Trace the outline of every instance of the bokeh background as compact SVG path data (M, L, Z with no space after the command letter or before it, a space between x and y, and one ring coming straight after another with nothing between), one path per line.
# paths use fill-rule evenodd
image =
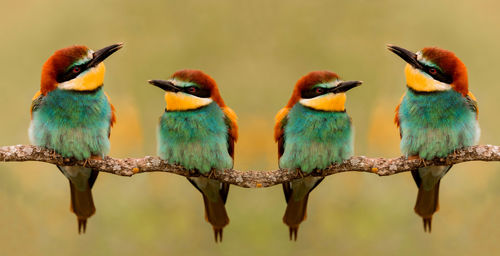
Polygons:
M41 1L37 0L15 1L0 0L0 89L0 145L29 144L27 133L31 98L38 89L42 63L57 49L75 44L84 44L96 50L115 42L125 42L125 47L106 61L107 69L105 88L117 110L118 122L112 133L112 157L140 157L156 153L156 125L164 107L162 91L147 84L145 80L166 78L176 70L186 68L202 69L215 78L226 103L239 114L240 138L236 147L235 168L242 170L268 170L277 168L276 146L272 138L274 115L287 101L297 79L311 70L333 70L345 78L365 81L364 85L349 92L347 109L354 122L356 131L355 154L376 157L399 157L399 137L393 122L394 109L404 91L403 61L385 49L385 44L393 43L415 51L427 46L438 46L454 51L468 67L470 87L478 98L482 131L481 144L500 144L498 71L500 67L500 4L496 1L468 1L454 0L436 1L364 0L342 1L198 1L190 0L168 1ZM130 178L101 173L93 191L98 213L89 220L87 234L78 236L75 216L69 212L69 187L66 180L53 165L35 162L0 164L0 255L9 255L359 255L492 255L500 253L500 164L475 162L456 165L441 184L441 210L435 215L432 235L424 234L421 220L412 212L417 190L409 173L380 178L368 173L343 173L328 177L311 195L307 220L300 228L298 242L289 242L287 229L281 220L285 204L280 186L263 189L247 189L232 187L227 206L232 223L224 230L224 243L215 245L210 225L204 221L201 195L182 177L161 173L142 174Z

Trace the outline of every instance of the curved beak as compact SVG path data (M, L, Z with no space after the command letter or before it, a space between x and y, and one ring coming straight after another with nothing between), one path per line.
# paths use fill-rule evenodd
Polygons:
M387 47L388 50L394 53L400 57L409 64L413 66L415 68L420 69L423 67L421 63L417 60L417 54L400 47L388 44Z
M149 83L162 89L166 91L175 92L179 92L180 90L179 88L175 86L172 82L164 80L148 80Z
M103 48L93 53L93 57L91 61L88 63L89 67L93 67L96 66L103 61L108 57L123 47L123 43L118 43Z
M341 93L345 92L362 84L362 81L341 81L337 86L330 89L329 92L337 93Z

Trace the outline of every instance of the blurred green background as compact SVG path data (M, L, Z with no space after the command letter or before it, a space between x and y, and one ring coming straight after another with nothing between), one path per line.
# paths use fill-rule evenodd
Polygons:
M354 121L356 134L356 154L377 157L399 157L399 137L393 122L394 109L404 91L403 61L385 49L385 44L393 43L415 51L427 46L437 46L454 51L468 67L470 88L478 98L482 133L481 144L500 144L498 112L500 88L497 84L500 54L500 4L496 1L401 1L397 0L375 1L364 0L342 1L127 1L11 1L1 0L0 31L1 108L0 145L28 144L29 108L32 96L39 88L41 65L55 50L74 44L84 44L95 50L116 42L125 42L125 47L106 61L107 69L105 88L117 110L118 122L111 135L112 145L111 155L115 157L139 157L156 154L156 125L164 107L162 92L145 82L149 79L164 79L178 69L191 68L203 70L215 78L226 102L239 115L240 139L236 147L235 168L242 170L277 169L276 147L272 138L274 115L287 101L298 78L312 70L331 70L350 80L363 80L365 85L349 92L347 108ZM210 225L204 221L201 195L182 177L161 173L142 174L130 178L101 173L93 191L98 213L89 220L87 234L78 236L75 216L69 212L69 187L66 178L52 165L34 162L24 163L1 163L0 168L0 255L333 255L466 255L475 254L492 255L500 253L500 163L466 163L455 166L441 184L441 210L434 216L432 235L424 234L421 220L412 212L417 190L409 173L380 178L368 173L343 173L328 177L310 196L308 219L300 226L298 242L288 242L288 230L281 220L285 204L280 186L263 189L247 189L232 187L227 206L231 222L224 232L224 243L215 245Z

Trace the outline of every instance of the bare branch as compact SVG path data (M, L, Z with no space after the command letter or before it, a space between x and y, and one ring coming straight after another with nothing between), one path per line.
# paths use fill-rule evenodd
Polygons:
M38 161L63 166L71 166L75 165L88 167L103 172L124 176L131 176L135 174L147 172L167 172L188 177L200 176L199 172L184 169L182 166L171 164L156 157L147 156L143 158L134 158L118 159L106 156L103 160L91 159L84 161L77 161L73 159L64 158L51 150L40 147L28 145L17 145L0 147L0 161L9 162ZM362 156L353 157L340 164L333 165L323 170L317 171L309 174L315 176L327 176L337 173L350 171L374 173L380 176L386 176L408 171L420 167L431 165L450 165L470 161L500 161L500 146L486 145L467 147L458 151L445 158L426 161L418 160L408 160L403 157L387 159L381 158L370 158ZM272 171L249 171L227 170L213 174L211 178L215 179L245 188L268 187L286 182L304 176L300 172L281 169Z

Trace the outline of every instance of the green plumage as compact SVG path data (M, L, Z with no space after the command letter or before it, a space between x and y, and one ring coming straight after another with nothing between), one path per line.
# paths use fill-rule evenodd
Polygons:
M284 121L284 152L279 161L280 168L295 169L300 169L304 172L308 173L316 169L323 169L335 162L341 162L353 155L353 135L350 117L344 112L333 112L319 111L309 108L297 103L290 111L287 117Z
M160 157L170 162L179 164L188 169L195 169L202 173L208 173L211 169L219 170L230 169L233 165L233 161L228 152L228 125L226 117L220 107L214 102L206 106L198 109L186 111L167 111L162 115L158 129L158 152Z
M86 159L93 155L104 157L109 151L110 145L109 140L110 122L112 113L111 108L106 96L100 87L96 90L91 92L82 92L56 89L50 92L45 96L42 95L35 100L32 107L33 114L29 132L31 142L35 145L42 146L53 149L64 157L73 157L79 160Z
M476 119L476 106L473 100L453 90L440 92L424 93L417 93L409 88L399 108L398 117L400 121L400 131L402 136L401 147L403 154L407 156L418 155L422 158L427 159L431 159L437 157L445 157L456 149L476 144L479 138L480 132L478 123Z

